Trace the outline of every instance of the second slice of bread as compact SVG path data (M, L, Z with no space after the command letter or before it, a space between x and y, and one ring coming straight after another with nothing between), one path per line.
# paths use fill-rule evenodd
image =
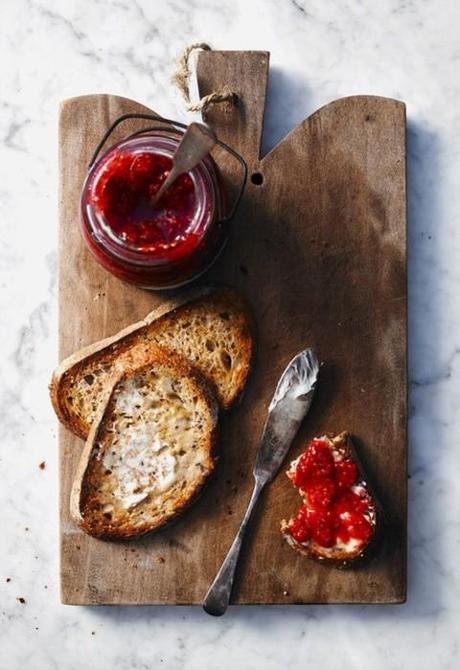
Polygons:
M71 495L71 513L74 519L85 532L97 537L127 539L155 530L180 514L195 498L214 469L214 452L218 407L213 395L207 385L186 361L165 350L151 349L148 359L139 367L126 368L122 373L114 372L107 384L105 393L82 455Z
M246 304L239 294L228 288L207 288L189 293L179 300L171 299L148 315L144 320L129 327L115 335L83 349L63 361L54 373L50 386L51 401L59 419L78 436L86 439L95 416L108 378L116 368L122 369L133 364L141 364L156 346L164 347L184 357L204 376L215 392L220 406L225 409L233 405L243 390L251 365L253 354L252 321Z

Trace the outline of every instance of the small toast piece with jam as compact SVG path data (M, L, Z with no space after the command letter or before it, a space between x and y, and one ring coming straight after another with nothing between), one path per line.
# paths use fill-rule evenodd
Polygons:
M349 434L344 432L335 436L327 435L312 440L303 454L292 462L286 474L302 496L302 505L296 516L281 523L281 532L290 546L311 559L343 567L363 557L374 543L383 520L380 507L367 482Z

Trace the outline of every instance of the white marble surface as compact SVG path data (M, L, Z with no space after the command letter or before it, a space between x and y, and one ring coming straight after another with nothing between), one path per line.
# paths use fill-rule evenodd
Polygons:
M228 668L260 669L320 667L326 670L367 667L388 670L460 668L458 641L460 606L458 555L460 551L460 450L455 440L460 431L460 262L460 104L459 3L455 0L340 0L325 2L321 0L137 0L0 0L0 345L0 668L44 670L111 667L115 670ZM55 422L45 388L56 357L56 128L59 100L87 92L110 92L138 99L166 113L180 114L180 103L172 96L169 80L173 59L184 45L197 39L210 41L218 49L270 49L272 70L265 147L269 147L306 115L333 98L356 93L369 93L401 98L407 102L409 122L410 350L410 515L409 600L406 606L362 607L234 608L221 620L210 619L197 608L75 608L59 605L57 579L57 454Z

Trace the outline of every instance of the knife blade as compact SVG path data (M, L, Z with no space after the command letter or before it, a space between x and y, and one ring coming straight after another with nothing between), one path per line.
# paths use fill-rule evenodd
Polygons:
M295 356L286 367L279 381L269 408L268 414L254 468L254 477L268 482L276 475L306 414L310 407L316 387L319 368L318 360L312 349L306 349Z
M224 614L228 606L239 555L246 530L261 492L265 485L274 478L280 467L305 416L310 408L317 383L319 368L319 362L312 349L306 349L295 356L286 367L278 383L268 410L268 414L253 471L255 485L245 514L233 543L203 602L203 608L209 614L216 616Z

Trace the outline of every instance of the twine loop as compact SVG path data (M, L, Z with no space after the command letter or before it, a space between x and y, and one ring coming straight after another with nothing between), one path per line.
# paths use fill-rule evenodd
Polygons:
M185 48L178 60L176 70L172 76L172 80L179 90L186 103L186 110L193 112L204 111L214 104L226 103L236 104L238 98L236 93L226 86L221 89L204 96L197 103L192 103L190 96L189 81L191 75L190 66L190 58L193 52L197 50L210 51L211 47L205 43L194 43Z

